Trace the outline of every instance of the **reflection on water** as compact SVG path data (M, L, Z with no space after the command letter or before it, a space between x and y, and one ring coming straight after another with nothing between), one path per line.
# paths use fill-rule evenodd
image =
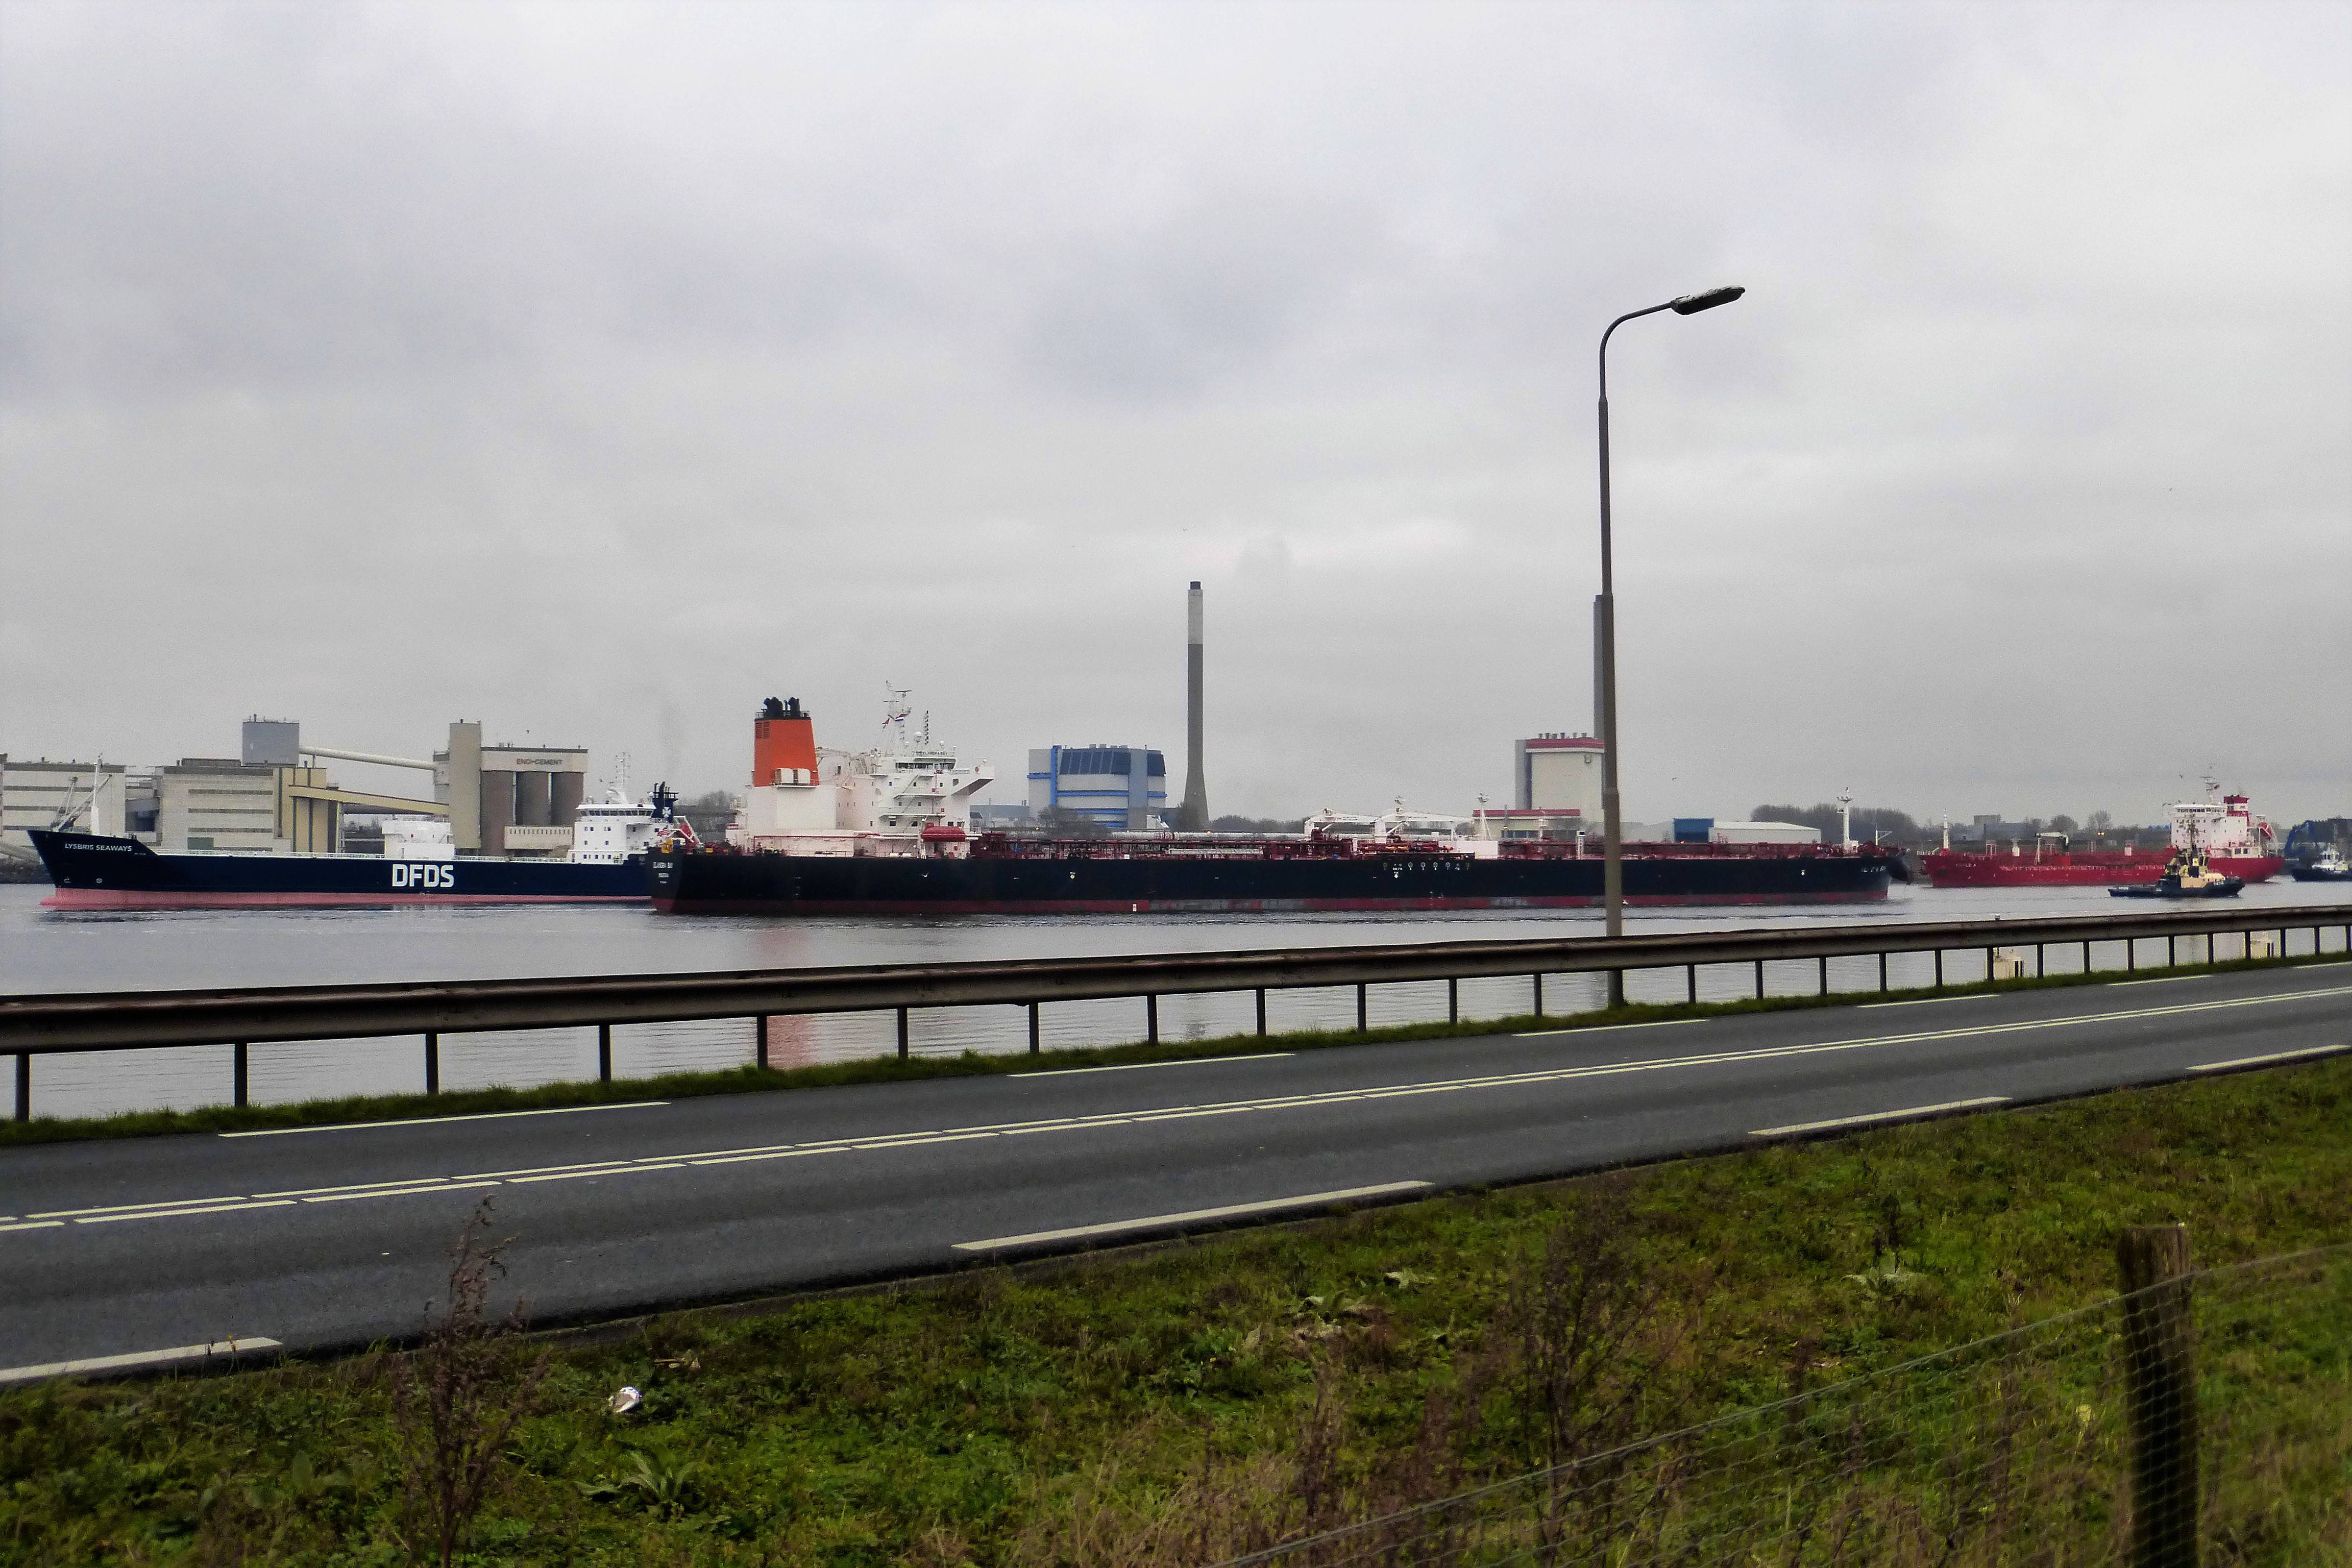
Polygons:
M590 907L68 913L39 909L40 888L0 885L0 994L732 970L1600 934L1598 910L833 921L660 916L644 910ZM40 1058L34 1066L36 1110L58 1117L219 1103L228 1097L231 1053L226 1046ZM1897 889L1885 904L1804 909L1628 911L1633 932L2102 913L2115 907L2101 889ZM257 1045L251 1052L251 1096L259 1104L422 1089L422 1041L411 1037ZM444 1036L441 1082L451 1089L593 1077L595 1031L568 1028ZM753 1058L753 1025L748 1019L618 1026L613 1031L616 1077L728 1067ZM887 1013L772 1019L770 1060L787 1067L885 1054L896 1049L896 1018ZM999 1005L912 1014L909 1049L921 1056L1025 1050L1028 1028L1023 1009ZM1145 1030L1141 999L1047 1005L1040 1029L1045 1048L1139 1040ZM1245 993L1161 998L1161 1036L1181 1041L1250 1031L1255 1026L1254 997ZM1353 1026L1353 987L1272 993L1267 1002L1270 1030ZM1447 988L1435 981L1372 987L1368 1014L1375 1026L1443 1019ZM1527 1013L1534 998L1526 976L1462 981L1460 1008L1469 1018ZM1600 1004L1600 976L1550 975L1543 982L1546 1011L1568 1013ZM2247 889L2245 903L2276 906L2342 902L2340 889L2281 881ZM1702 1001L1753 994L1752 965L1717 965L1698 972ZM1681 1001L1685 975L1678 970L1629 974L1628 994L1637 1001ZM1790 994L1818 987L1813 960L1766 964L1767 992ZM1876 959L1832 960L1832 989L1875 988ZM1934 960L1923 952L1889 958L1892 985L1930 984ZM1981 979L1982 953L1948 953L1947 979ZM2053 973L2081 967L2076 948L2050 950ZM2148 943L2142 963L2161 963L2161 943Z

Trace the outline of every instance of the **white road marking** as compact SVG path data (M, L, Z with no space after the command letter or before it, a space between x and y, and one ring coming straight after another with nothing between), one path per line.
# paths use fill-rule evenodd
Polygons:
M1993 999L1999 993L1981 992L1952 996L1935 996L1860 1005L1856 1010L1868 1010L1943 1003L1953 1003Z
M229 1131L215 1134L225 1138L247 1138L472 1121L485 1120L662 1107L671 1103L665 1101L642 1101L452 1115L348 1123Z
M1750 1137L1775 1137L1928 1116L1946 1111L1979 1108L2009 1102L2009 1097L1990 1096L1957 1101L1870 1113L1752 1131Z
M1404 1181L1087 1226L954 1244L955 1250L978 1251L1014 1247L1242 1216L1429 1189L1433 1184L1424 1181Z
M2193 1072L2211 1072L2243 1067L2340 1054L2352 1050L2352 1046L2337 1044L2284 1051L2194 1066L2189 1069Z
M44 1228L62 1228L66 1222L61 1220L39 1220L0 1225L0 1232L9 1232L25 1231Z
M1999 1036L2075 1026L2187 1015L2352 994L2350 985L1979 1026L1924 1030L1832 1041L1570 1066L1547 1069L1322 1091L1226 1102L1171 1105L983 1127L923 1131L753 1148L674 1154L577 1166L440 1179L415 1179L413 1184L385 1182L369 1190L391 1194L397 1190L448 1190L459 1183L492 1185L626 1174L820 1153L860 1152L1055 1131L1091 1131L1136 1123L1229 1115L1243 1111L1296 1110L1478 1089L1518 1088L1586 1079L1802 1058L1880 1047ZM125 1213L94 1210L58 1211L35 1218L73 1217L78 1224L100 1223L111 1218L151 1218L244 1208L293 1206L291 1198L253 1203L230 1199L197 1199L121 1206Z
M1293 1056L1293 1052L1268 1052L1202 1058L1191 1058L1062 1069L1049 1069L1009 1074L1004 1076L1016 1079L1029 1079L1177 1067L1282 1058Z
M279 1341L258 1336L205 1344L0 1369L0 1384L94 1372L157 1365L279 1347Z
M632 1164L615 1168L600 1168L507 1178L512 1184L523 1184L593 1177L611 1174L634 1174L638 1173L684 1168L679 1162L656 1162L643 1164ZM483 1182L480 1185L497 1185L498 1182Z
M371 1191L346 1192L305 1197L302 1201L307 1204L322 1204L400 1196L423 1195L499 1185L496 1181L478 1181L392 1187Z
M2175 983L2185 980L2214 978L2219 976L2204 973L2158 976L2106 983L2105 988L2118 988L2156 984Z
M177 1200L161 1200L143 1203L79 1208L61 1211L44 1211L31 1214L26 1217L64 1219L93 1215L100 1215L129 1210L150 1210L194 1205L206 1205L240 1201L246 1194L226 1194L219 1196Z
M375 1182L314 1188L257 1193L249 1195L256 1198L310 1198L314 1196L354 1193L372 1193L376 1191L419 1185L446 1184L450 1178L435 1176Z
M1713 1018L1679 1018L1602 1026L1577 1027L1517 1032L1512 1037L1520 1038L1546 1037L1562 1035L1594 1035L1636 1029L1711 1022Z
M193 1207L155 1208L142 1212L97 1215L79 1218L74 1223L84 1226L135 1220L186 1216L190 1215L288 1206L294 1206L293 1200L270 1200L267 1201L214 1204Z

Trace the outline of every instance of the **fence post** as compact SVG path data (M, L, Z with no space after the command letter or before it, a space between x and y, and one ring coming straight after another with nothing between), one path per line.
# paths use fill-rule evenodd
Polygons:
M2127 1226L2118 1239L2117 1255L2123 1292L2126 1404L2133 1480L2130 1563L2133 1568L2195 1568L2199 1559L2199 1463L2194 1343L2190 1308L2190 1248L2185 1225Z
M425 1094L434 1095L439 1093L440 1068L439 1039L437 1032L426 1032L425 1037Z
M1531 976L1533 990L1533 1016L1538 1018L1544 1016L1543 975L1539 972Z
M1819 994L1823 996L1829 995L1828 959L1826 955L1820 955L1818 959Z
M1262 986L1255 989L1255 1014L1256 1034L1263 1038L1267 1033L1266 989Z
M29 1121L31 1082L30 1070L31 1052L19 1052L16 1058L16 1101L15 1119L20 1122Z
M1697 1001L1696 980L1696 963L1686 965L1686 1003L1695 1006Z
M1943 951L1938 948L1934 951L1934 987L1940 990L1944 984L1943 963Z
M1361 1034L1368 1032L1368 984L1360 982L1357 986L1357 1033Z
M233 1105L237 1108L245 1108L248 1105L249 1059L247 1042L238 1041L233 1045Z
M2045 977L2045 944L2037 942L2035 946L2035 978L2040 979Z
M1990 945L1986 948L1987 961L1987 982L1991 983L1995 978L1995 964L1996 948Z
M1447 982L1448 989L1448 1025L1459 1025L1458 977L1449 977Z
M2089 939L2083 942L2083 972L2086 976L2092 973L2092 943Z
M1763 999L1765 995L1764 963L1761 959L1754 961L1755 995L1757 999Z
M609 1084L613 1079L613 1025L600 1023L596 1027L596 1072ZM751 1043L760 1052L760 1071L768 1071L768 1015L761 1013L751 1020Z
M896 1008L897 1045L897 1056L901 1061L909 1058L909 1009L904 1005Z
M1889 989L1888 973L1888 954L1884 950L1877 954L1879 979L1879 991L1885 994Z
M1147 994L1145 998L1147 1005L1147 1044L1156 1046L1159 1042L1159 1021L1158 998L1156 994Z
M1041 1050L1041 1004L1034 1000L1027 1004L1028 1047L1030 1055L1038 1055Z

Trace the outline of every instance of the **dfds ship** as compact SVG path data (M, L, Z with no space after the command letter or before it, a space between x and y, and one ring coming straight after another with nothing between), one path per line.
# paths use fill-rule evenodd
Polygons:
M73 910L219 909L254 906L342 907L576 902L644 902L648 897L646 850L663 840L692 841L692 827L675 815L676 796L659 785L647 802L583 803L577 809L572 849L562 858L458 856L446 821L387 820L384 855L160 852L131 837L34 829L29 836L57 890L42 900L46 908Z
M819 752L811 718L796 700L770 699L755 721L753 782L725 846L656 847L648 859L653 905L660 912L805 915L1212 912L1566 908L1601 904L1604 862L1598 852L1575 844L1501 842L1471 835L1464 820L1397 811L1381 817L1309 817L1301 835L1259 837L1160 833L1095 838L1045 838L969 830L970 800L993 775L932 741L927 725L910 735L903 693L894 692L885 719L889 741L871 752ZM1645 844L1628 847L1622 861L1626 901L1654 906L1864 901L1885 899L1900 862L1890 851L1805 845Z

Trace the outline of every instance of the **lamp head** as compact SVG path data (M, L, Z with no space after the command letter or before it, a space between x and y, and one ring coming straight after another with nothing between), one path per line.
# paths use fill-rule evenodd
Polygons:
M1688 315L1732 302L1744 295L1746 289L1738 286L1726 286L1676 299L1671 302L1670 308L1677 314Z

